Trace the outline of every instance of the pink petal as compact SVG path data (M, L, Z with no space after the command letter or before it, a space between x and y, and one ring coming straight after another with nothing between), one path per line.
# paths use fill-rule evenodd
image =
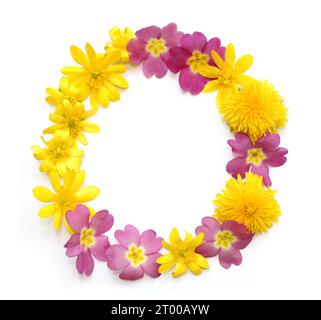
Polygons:
M256 141L255 146L257 148L262 148L263 152L268 152L272 151L279 146L280 142L280 136L277 134L273 134L267 133L267 134L263 136L258 140Z
M221 247L219 254L219 261L222 267L226 269L230 268L231 264L237 265L237 266L241 264L242 260L242 256L239 250L235 249L234 247L230 247L230 249L228 250L223 250Z
M205 236L204 239L205 242L213 242L215 238L216 233L220 231L221 231L221 226L220 224L215 218L211 217L204 217L202 220L202 225L196 228L195 232L198 234L202 232L203 232Z
M147 230L143 232L140 239L140 245L144 247L145 253L145 254L149 255L158 252L162 247L162 238L158 237L156 237L156 232L152 230Z
M101 261L107 261L107 258L106 251L110 245L108 238L104 236L96 236L95 239L95 245L93 246L89 249L95 258Z
M78 256L84 252L84 248L83 247L81 244L79 244L73 247L67 248L66 252L66 256L69 257L73 257Z
M179 76L179 83L181 87L184 91L189 91L191 94L196 95L200 93L208 80L199 74L197 73L193 73L190 69L189 67L182 69Z
M247 150L251 149L253 148L253 144L252 144L249 136L245 134L240 132L235 135L235 139L232 139L228 140L228 143L231 147L233 152L241 156L246 157L247 155Z
M117 270L125 268L129 263L129 261L125 256L128 249L120 245L113 245L108 247L106 251L107 261L107 265L109 269L113 270Z
M154 253L156 254L148 255L147 260L146 262L142 264L142 267L145 273L149 275L150 277L157 278L161 274L158 272L159 264L155 261L162 255L158 253Z
M225 221L222 225L222 230L229 230L237 239L238 240L231 245L236 249L243 249L250 243L253 238L253 234L249 232L243 224L237 223L239 222L228 220L230 221Z
M82 228L90 226L89 225L89 217L90 213L89 209L85 206L80 204L81 205L77 205L74 212L69 210L66 214L66 219L71 228L76 232L80 233L82 229Z
M266 165L268 165L272 167L278 167L283 165L287 160L288 159L284 156L280 156L280 157L269 158L263 161Z
M167 67L165 63L162 59L161 57L156 57L156 58L151 55L143 62L143 71L144 75L148 78L150 78L154 75L158 78L162 78L166 75L167 71Z
M84 252L77 257L76 266L77 269L80 274L86 273L84 274L88 276L93 272L94 266L94 261L89 251L90 250L88 250Z
M182 47L192 52L195 50L198 50L202 52L204 48L207 43L207 39L206 38L202 33L198 32L194 32L192 35L188 34L183 35L183 36L181 39L181 47Z
M106 210L101 210L94 215L90 222L89 227L95 230L95 235L99 235L103 234L109 230L110 230L113 225L114 221L114 219L112 215Z
M155 38L159 39L161 34L161 30L159 27L155 26L151 26L141 29L135 33L137 38L146 43L150 40L150 39Z
M145 50L146 44L138 39L136 39L134 38L129 41L127 45L127 49L129 52L133 52L143 50Z
M260 166L255 166L257 165L252 164L251 168L251 172L255 173L256 175L264 177L263 178L263 183L265 186L269 186L272 184L269 175L269 169L265 162L262 162Z
M63 246L68 249L71 248L72 248L80 244L80 235L81 234L77 233L73 235L72 235L65 245Z
M141 265L140 265L136 268L130 264L120 273L119 278L125 280L137 280L143 277L144 275L144 271Z
M142 61L146 60L149 56L149 53L144 50L137 50L139 51L135 51L130 54L130 62L136 65L139 65Z
M195 252L200 254L205 257L213 257L217 255L220 249L215 246L213 242L205 242L200 246L196 248Z
M183 48L179 47L174 47L169 50L169 53L170 57L166 62L167 66L172 72L176 73L187 66L186 60L187 61L191 55L191 53L187 50Z
M229 161L226 167L227 172L228 172L235 178L237 178L237 175L240 174L243 179L245 177L245 173L249 171L250 165L247 163L246 158L240 157L238 157L234 159L230 161Z
M177 32L177 26L175 23L171 23L161 29L161 35L160 37L165 40L166 44L166 45L168 49L174 46L178 46L180 42L180 39L182 35L181 33Z
M131 245L133 244L138 246L140 242L140 235L138 230L132 225L126 225L124 231L120 230L118 230L115 232L115 236L116 238L123 247L127 248Z
M208 63L213 66L217 66L216 65L211 56L211 51L214 50L220 55L223 60L225 60L225 47L221 47L221 42L219 38L213 38L209 40L203 51L203 53L206 53L209 57L209 59Z

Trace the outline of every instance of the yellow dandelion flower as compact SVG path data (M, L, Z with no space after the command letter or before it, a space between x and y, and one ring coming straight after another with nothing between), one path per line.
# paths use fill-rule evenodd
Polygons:
M86 55L82 50L75 46L72 46L70 50L73 58L80 66L70 66L62 68L62 73L69 77L70 83L76 87L78 91L82 93L86 97L90 96L90 102L92 107L97 107L100 105L107 107L110 101L118 101L120 98L120 94L118 88L127 88L128 84L125 78L121 74L126 71L126 67L122 64L116 64L120 61L121 55L117 49L103 55L97 54L91 45L88 42L85 47L86 51Z
M278 221L278 218L281 214L279 205L274 197L276 191L269 189L271 188L265 189L262 183L262 178L252 173L247 173L244 181L239 175L237 179L232 178L227 181L225 189L221 194L217 194L216 199L212 202L216 205L214 217L223 222L229 220L234 220L244 225L253 233L258 234L264 231L265 233L273 224L273 223Z
M237 91L239 85L243 85L248 82L251 78L243 74L250 68L253 63L253 57L250 55L245 55L239 58L236 62L235 51L233 44L229 44L226 49L225 56L225 62L221 57L215 50L211 51L211 55L217 67L206 65L200 67L198 72L205 77L213 80L208 82L204 87L203 92L207 93L214 92L218 90L217 101L218 105L228 97L233 91Z
M243 132L250 136L253 143L267 132L273 133L277 133L278 127L286 126L287 118L287 108L284 106L282 98L272 85L265 81L260 81L252 79L254 80L248 82L242 89L234 93L227 99L223 101L219 107L219 111L223 116L223 118L230 127L234 133Z
M72 140L67 137L60 135L55 135L52 139L47 142L42 138L43 141L46 145L46 147L42 148L38 146L31 146L34 153L34 157L38 160L42 161L39 167L41 172L46 172L48 173L53 170L57 171L61 177L64 177L69 170L79 171L84 154L83 150L78 148Z
M105 49L108 53L115 50L119 50L121 53L121 61L125 63L129 63L129 53L127 50L127 45L130 40L134 37L134 33L131 29L127 27L123 30L117 27L113 27L109 32L109 34L111 38L111 42L109 42L105 45Z
M183 240L181 239L179 234L177 228L173 228L170 234L170 243L162 240L163 247L170 252L158 258L156 262L160 264L159 271L160 273L164 273L170 270L175 266L175 271L171 273L173 277L177 277L182 275L186 273L188 269L193 273L197 275L201 274L202 269L209 269L208 261L201 255L195 252L195 249L203 243L204 233L200 233L194 238L190 233L186 233L185 239Z
M46 102L50 105L54 106L58 106L62 104L62 102L66 99L70 101L72 103L78 102L82 102L88 97L84 95L84 93L79 91L75 86L71 84L68 78L64 77L60 80L60 81L58 90L54 88L47 88L46 91L48 95L47 99L46 97Z
M84 145L88 144L87 140L83 132L97 133L101 130L97 125L86 120L97 112L98 108L93 108L87 111L85 109L85 104L77 102L73 104L68 100L64 100L62 104L56 107L56 111L49 116L50 120L56 124L51 126L44 130L44 134L52 134L61 135L64 137L70 137L75 140L77 140Z
M100 191L97 187L90 186L80 189L80 188L84 181L85 177L85 171L80 171L77 173L73 171L68 172L64 180L63 184L61 184L61 179L56 171L51 171L49 176L51 184L55 192L53 192L47 188L40 186L33 188L33 195L40 201L46 203L50 203L41 208L38 215L42 218L48 218L53 216L53 225L56 230L58 230L61 224L62 218L65 217L66 212L70 210L74 210L77 204L81 204L93 200L99 195ZM65 226L71 233L72 231L64 218ZM95 211L87 205L92 215L94 215Z

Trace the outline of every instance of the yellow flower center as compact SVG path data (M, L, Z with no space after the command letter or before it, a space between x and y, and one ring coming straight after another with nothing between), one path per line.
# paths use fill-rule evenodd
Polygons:
M94 79L98 79L100 75L100 72L96 71L92 71L91 74L91 78Z
M243 211L244 216L248 217L252 217L256 211L256 207L250 204L246 205L245 205L242 211Z
M146 50L151 53L154 57L158 57L161 53L165 52L167 49L165 42L163 39L158 39L154 38L150 40L149 41L146 46Z
M200 66L208 65L207 64L209 58L208 55L202 53L198 50L196 50L192 53L194 54L187 60L187 64L191 67L189 68L194 72L198 72Z
M235 243L236 238L230 231L226 230L224 231L218 232L216 235L215 246L218 247L226 249L230 249L229 248L234 241Z
M126 254L127 257L132 265L135 267L139 266L141 263L145 262L146 258L146 257L144 254L144 250L142 247L138 247L134 245L130 245L129 249Z
M83 246L85 250L89 247L95 244L95 239L94 235L95 233L93 229L89 228L84 228L81 230L80 239L80 244L83 245Z
M65 156L67 151L66 152L66 148L61 146L62 147L57 147L54 151L54 158L59 159L60 159Z
M254 148L249 150L248 149L247 156L247 162L251 164L255 164L255 165L259 166L261 163L266 157L261 148Z
M230 82L234 81L234 74L233 76L234 71L232 66L228 64L226 64L222 70L221 68L221 72L218 78L218 81L222 84L226 85L232 83Z

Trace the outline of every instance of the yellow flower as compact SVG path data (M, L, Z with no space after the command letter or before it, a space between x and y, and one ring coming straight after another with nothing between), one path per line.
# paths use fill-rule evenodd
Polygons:
M237 91L239 85L243 85L248 82L251 78L243 74L249 69L253 62L253 57L250 55L245 55L241 57L235 62L235 50L233 45L229 44L226 49L225 56L225 62L221 57L215 50L211 51L211 55L217 67L207 65L199 67L199 73L205 77L213 80L208 82L204 87L203 92L208 93L213 92L218 90L217 101L218 105L228 97L233 91Z
M235 92L227 99L223 101L219 107L219 111L223 116L224 119L234 133L243 132L250 136L253 143L267 132L276 133L279 126L285 126L287 119L287 108L284 106L282 98L272 85L265 81L259 81L253 79L244 86L242 90Z
M66 99L70 101L72 103L78 102L82 102L88 97L86 96L85 96L83 92L79 92L75 86L71 85L69 79L65 77L63 77L60 81L58 90L54 88L47 88L46 91L48 95L47 99L46 97L46 102L50 105L55 106L59 106Z
M111 42L108 42L105 46L105 51L110 52L115 50L119 50L121 53L121 61L125 63L129 63L129 53L127 50L127 45L130 40L134 37L134 32L130 29L127 27L123 30L117 27L113 27L109 32L109 34L111 38Z
M223 222L229 220L234 220L244 225L253 233L258 234L262 232L266 232L268 228L272 226L274 222L277 222L281 213L279 205L274 197L276 191L269 189L271 188L265 189L262 183L262 178L252 173L247 173L244 182L239 174L237 179L232 178L227 181L225 189L221 194L217 194L216 199L213 201L216 206L214 215L212 216Z
M49 116L50 120L56 124L53 125L44 130L44 134L52 134L61 135L68 138L69 137L76 140L85 145L89 144L83 132L87 132L96 133L100 131L99 127L95 124L86 120L97 112L98 108L93 108L87 111L85 109L85 104L77 102L73 104L68 100L64 100L62 104L56 107L55 113Z
M204 233L200 233L194 238L190 233L186 233L185 239L183 240L181 239L177 229L173 228L170 235L170 243L162 240L163 247L170 252L166 254L157 259L157 263L161 264L159 268L159 273L164 273L170 270L175 266L175 270L172 274L172 276L177 277L182 275L186 273L188 269L193 273L197 275L201 274L202 269L208 269L209 267L208 262L201 254L195 253L195 249L203 243Z
M77 174L73 171L69 171L66 176L62 185L61 184L60 178L56 171L51 171L49 177L55 193L47 188L40 186L33 188L33 194L40 202L50 203L41 208L38 215L42 218L48 218L53 216L53 225L56 230L60 228L62 218L65 217L66 212L70 210L74 210L77 204L81 204L92 200L96 198L100 192L98 188L90 186L80 189L81 186L85 178L85 172L80 170ZM65 219L63 219L68 230L72 231L67 223ZM90 210L92 215L95 213L93 209L87 206Z
M101 55L96 54L92 46L88 42L85 47L87 56L82 50L75 46L72 46L70 50L73 58L80 66L70 66L62 68L62 73L68 77L71 84L75 86L77 90L87 97L90 95L90 102L92 107L97 107L100 105L107 107L110 101L118 101L120 97L118 88L127 88L128 84L125 78L121 74L126 71L126 67L122 64L115 64L120 61L121 56L120 52L117 50Z
M49 172L53 170L57 170L61 177L64 177L69 170L73 170L77 172L80 170L81 161L84 154L83 150L77 148L73 141L67 137L63 137L62 135L57 135L47 142L42 138L46 145L45 149L38 146L31 146L34 153L34 157L38 160L43 161L40 165L40 172Z

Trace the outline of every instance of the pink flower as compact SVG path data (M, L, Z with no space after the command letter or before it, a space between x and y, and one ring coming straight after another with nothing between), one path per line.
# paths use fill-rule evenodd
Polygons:
M139 231L132 225L127 225L124 230L118 230L114 233L116 238L120 244L110 246L106 251L107 257L107 265L112 270L122 270L119 276L121 279L128 280L136 280L142 278L145 273L154 278L158 277L161 274L158 272L159 264L155 261L162 255L157 252L162 248L162 238L156 237L155 231L151 230L146 230L140 235Z
M90 211L85 205L77 205L74 211L68 211L66 214L66 220L70 226L76 233L72 235L64 247L67 248L66 253L67 257L73 257L77 256L76 267L80 274L84 273L88 276L93 272L94 266L94 262L92 255L97 259L101 261L107 261L106 250L110 245L108 237L101 235L110 230L113 224L114 220L113 216L106 210L102 210L98 212L89 220Z
M225 221L222 225L215 219L211 217L206 217L202 219L202 225L196 228L196 234L203 232L205 236L204 239L204 243L196 249L196 252L206 257L211 257L219 255L219 261L222 267L226 269L230 268L231 264L240 265L242 261L242 257L240 250L245 248L251 241L253 236L246 228L245 226L234 221Z
M142 68L144 74L148 79L154 75L158 78L163 78L166 74L168 69L165 62L168 57L168 51L170 48L179 44L179 40L183 33L177 31L177 27L175 23L170 23L162 29L156 26L152 26L144 28L136 32L135 34L137 38L130 40L127 46L127 50L130 52L130 62L137 65L143 62Z
M208 41L202 33L198 32L194 32L192 35L186 34L180 39L180 46L174 47L169 50L170 57L166 62L169 69L175 73L180 72L179 79L179 84L184 91L188 91L194 95L199 94L202 90L208 81L209 80L198 73L199 67L205 65L209 64L213 66L216 66L211 57L211 51L215 50L224 60L225 56L225 47L221 47L221 41L217 38L213 38Z
M249 136L244 133L237 133L235 136L235 140L228 140L228 144L232 147L232 151L239 156L228 162L226 169L235 179L239 173L244 179L245 173L250 171L258 175L263 177L263 181L264 185L269 186L272 184L269 176L269 166L276 167L282 166L286 162L287 158L285 156L289 151L285 148L278 147L280 143L280 136L277 134L273 134L267 133L259 139L253 145Z

